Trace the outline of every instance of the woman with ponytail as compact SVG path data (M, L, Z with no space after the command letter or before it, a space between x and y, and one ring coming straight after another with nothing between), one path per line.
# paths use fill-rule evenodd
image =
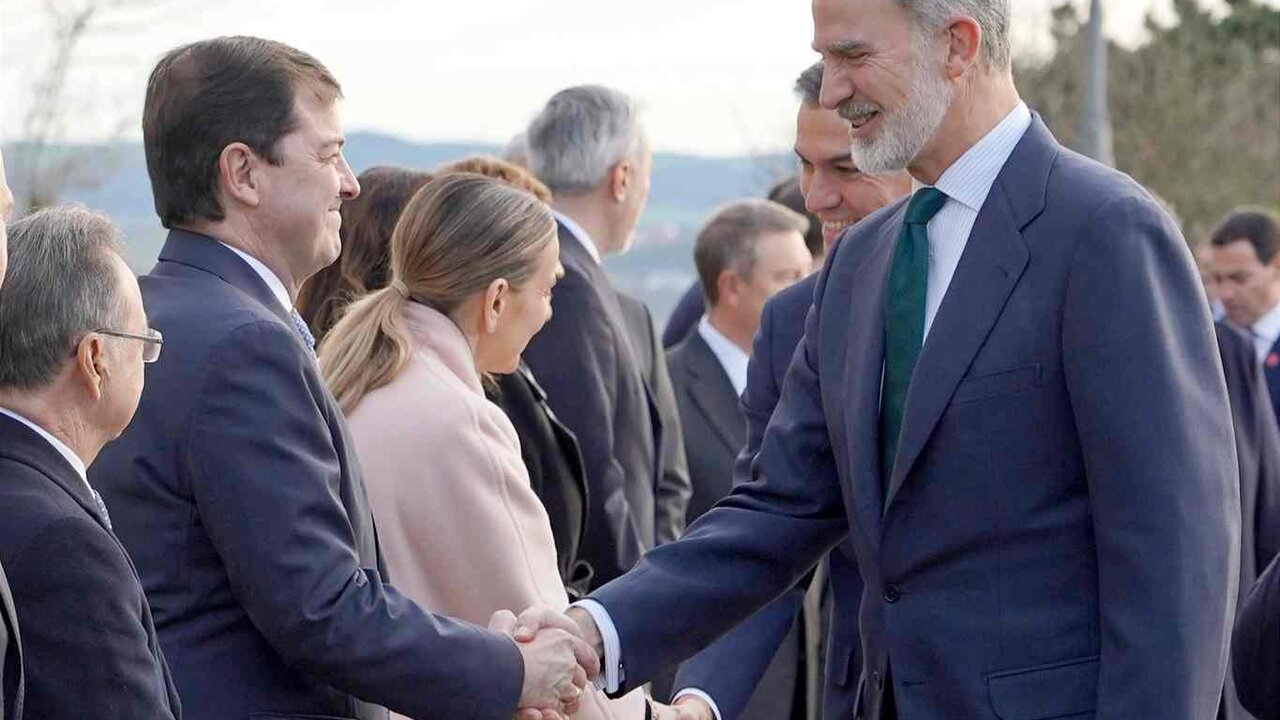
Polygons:
M503 411L485 398L484 387L488 374L513 372L527 343L549 318L552 287L562 272L554 220L545 202L499 181L468 173L449 173L428 182L406 206L391 237L390 284L351 305L320 346L321 371L343 409L363 471L388 568L398 587L428 610L483 624L498 610L520 611L533 604L568 606L546 511L531 488L515 431ZM644 698L638 694L611 702L589 688L573 718L635 720L645 717Z

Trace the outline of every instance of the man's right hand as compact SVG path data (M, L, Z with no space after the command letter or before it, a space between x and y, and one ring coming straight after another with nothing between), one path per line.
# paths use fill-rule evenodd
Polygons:
M490 621L489 628L513 638L524 662L524 678L516 720L559 720L567 717L577 710L579 700L591 678L595 676L600 663L598 656L591 647L566 627L574 627L563 615L547 608L532 608L521 615L522 621L528 618L537 624L538 631L529 640L516 634L516 618L508 611L497 612Z

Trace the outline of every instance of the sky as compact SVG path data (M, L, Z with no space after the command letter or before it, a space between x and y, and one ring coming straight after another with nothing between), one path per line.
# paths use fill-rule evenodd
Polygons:
M220 34L253 34L280 40L312 53L328 65L344 86L343 120L348 130L378 131L416 141L481 141L502 143L523 128L550 94L565 86L591 82L613 85L640 99L656 150L704 155L737 155L784 150L790 142L795 103L790 91L795 75L818 58L809 47L812 30L808 1L795 0L323 0L0 0L0 139L13 140L18 132L49 42L47 3L68 6L112 2L124 6L99 15L75 63L68 97L73 119L63 133L75 140L136 138L146 74L160 53L177 44ZM1146 12L1168 18L1170 0L1105 0L1107 34L1125 45L1139 43ZM1013 0L1016 53L1043 52L1052 0Z

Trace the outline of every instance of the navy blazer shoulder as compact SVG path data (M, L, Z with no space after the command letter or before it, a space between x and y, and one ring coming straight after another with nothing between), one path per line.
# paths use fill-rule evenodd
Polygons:
M138 565L188 717L197 720L241 719L265 712L382 720L390 708L416 717L439 713L458 718L509 716L520 693L521 659L510 641L481 628L426 613L389 584L358 463L340 411L282 304L247 263L212 238L173 230L161 252L159 264L139 281L150 324L165 335L165 353L149 367L141 403L129 429L102 453L89 473L112 509L116 529Z
M13 591L13 602L22 619L26 682L25 717L52 720L79 718L177 720L182 717L180 702L159 644L148 603L129 556L99 512L87 486L66 460L43 438L15 420L0 415L0 561L4 562Z
M665 349L670 349L687 337L699 321L705 312L705 298L700 280L695 280L693 284L682 294L668 318L662 334L662 344Z

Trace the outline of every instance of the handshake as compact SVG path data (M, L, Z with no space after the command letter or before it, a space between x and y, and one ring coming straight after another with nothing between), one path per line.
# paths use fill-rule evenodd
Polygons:
M590 615L581 609L571 608L566 614L545 606L533 606L517 617L510 611L499 611L492 616L488 629L508 636L515 641L524 662L524 678L515 720L567 720L579 710L584 693L596 691L587 685L600 674L604 649L602 637ZM672 707L648 701L650 710L643 717L655 720L716 720L711 708L701 699L685 696ZM619 718L615 720L642 720L642 718Z

